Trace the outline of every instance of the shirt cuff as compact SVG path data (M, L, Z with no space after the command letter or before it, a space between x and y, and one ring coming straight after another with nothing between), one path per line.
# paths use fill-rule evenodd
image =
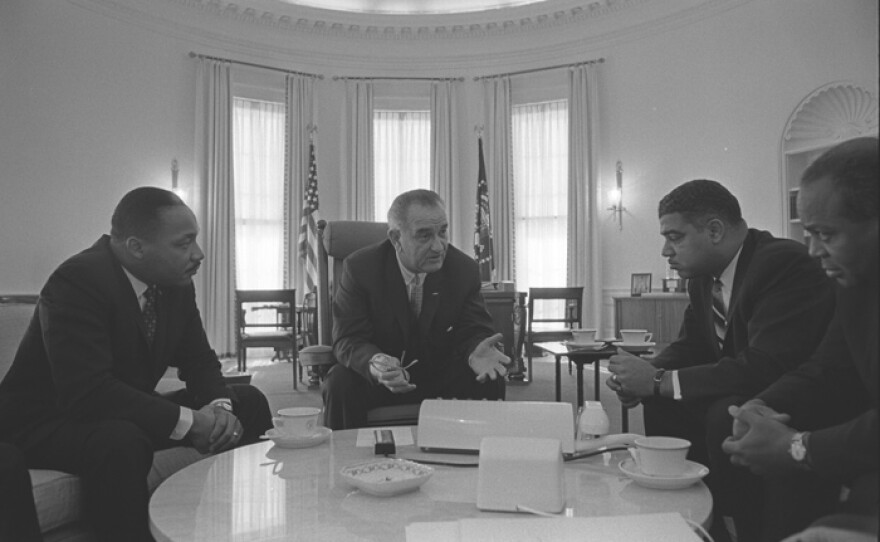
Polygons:
M173 440L182 440L189 431L193 423L193 413L191 409L184 407L180 407L180 414L176 425L170 437Z
M233 408L232 401L227 398L220 398L213 400L210 404L215 406L219 406L225 410L230 411L228 412L233 412Z
M673 400L682 400L678 371L675 371L671 371L671 375L673 387Z

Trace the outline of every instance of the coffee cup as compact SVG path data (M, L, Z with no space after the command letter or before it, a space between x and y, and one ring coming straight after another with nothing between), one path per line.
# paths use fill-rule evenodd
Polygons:
M639 344L649 342L653 334L644 329L623 329L619 332L624 343L635 344Z
M687 454L691 443L687 440L673 437L655 436L637 438L634 442L635 448L630 449L634 459L641 472L647 475L658 476L677 476L683 474L687 467Z
M290 408L279 409L277 416L272 419L275 429L284 435L298 437L305 436L309 436L315 433L318 428L318 421L321 409L313 407L294 407Z
M582 328L578 329L571 329L572 338L574 343L583 344L587 344L591 343L596 342L596 329L590 328Z

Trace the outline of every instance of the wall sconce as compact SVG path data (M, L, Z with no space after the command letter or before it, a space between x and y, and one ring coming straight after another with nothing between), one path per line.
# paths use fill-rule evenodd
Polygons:
M625 208L622 203L622 163L619 159L616 164L616 188L610 190L608 195L611 205L609 208L613 215L616 215L618 220L620 230L622 230L622 219Z
M186 191L179 187L178 180L179 167L177 159L173 159L171 163L172 185L172 191L176 194L183 200L185 201L186 197Z

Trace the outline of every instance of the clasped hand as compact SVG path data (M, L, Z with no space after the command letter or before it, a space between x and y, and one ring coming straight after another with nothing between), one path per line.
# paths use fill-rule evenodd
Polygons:
M243 428L240 422L234 414L216 405L209 404L196 411L193 411L193 424L189 432L190 441L197 450L202 453L218 453L230 449L236 445L243 435Z
M504 378L508 373L507 367L511 362L510 358L497 349L496 345L502 341L503 336L500 332L485 339L478 344L470 355L468 361L469 365L476 375L477 382L484 382L488 379L495 380L499 377Z
M649 361L633 355L618 347L617 353L609 358L609 370L612 374L606 381L606 386L617 393L623 405L628 408L638 405L641 399L653 395L654 377L657 370Z
M397 358L383 354L379 354L370 360L370 371L379 384L383 384L390 392L398 394L411 392L416 389L416 385L409 382L409 373L401 365L401 361Z
M731 456L731 463L747 467L757 474L777 473L795 468L795 464L789 453L790 442L795 430L786 425L790 420L790 416L775 411L758 400L751 400L740 407L730 406L728 410L733 417L732 435L722 443L722 449Z

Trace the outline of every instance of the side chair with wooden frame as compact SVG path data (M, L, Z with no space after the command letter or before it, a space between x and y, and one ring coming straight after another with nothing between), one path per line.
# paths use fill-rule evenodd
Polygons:
M293 365L293 388L297 390L298 370L297 342L296 289L279 289L275 290L235 290L236 320L236 344L239 372L245 372L247 368L247 348L275 348L277 358L288 357ZM272 311L272 318L258 318L263 311Z
M534 343L541 342L570 340L572 338L571 329L581 328L582 322L583 287L538 287L529 289L527 307L527 323L525 339L528 363L527 367L528 377L530 381L533 373L532 351ZM536 317L536 304L542 311L541 317ZM547 311L556 309L554 314L546 314ZM535 323L539 324L536 329Z

